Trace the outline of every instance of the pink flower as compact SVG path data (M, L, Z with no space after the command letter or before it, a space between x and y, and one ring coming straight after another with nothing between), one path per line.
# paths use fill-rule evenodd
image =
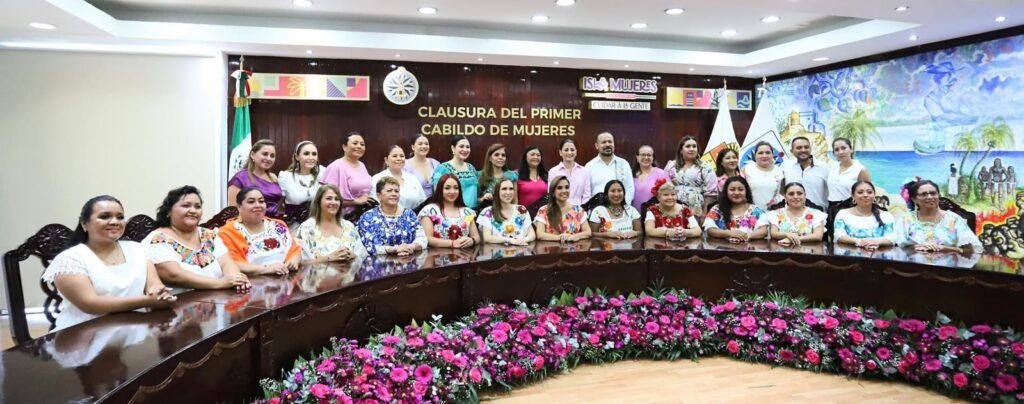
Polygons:
M592 317L594 321L601 323L605 322L607 319L608 312L606 311L601 310L597 310L592 312L591 313L591 317Z
M352 404L352 398L345 394L344 390L340 388L333 389L333 395L335 396L336 400L339 404Z
M819 323L819 320L813 313L807 312L803 314L803 318L804 322L809 325L815 325Z
M431 332L427 337L428 342L436 344L441 343L445 341L444 337L439 333L435 332Z
M886 320L876 319L873 321L875 327L881 329L885 329L889 327L891 323Z
M938 370L941 369L942 365L940 360L938 359L933 358L933 359L926 360L924 363L924 368L929 371L933 371L933 372Z
M477 314L483 316L490 315L494 313L494 309L491 307L481 307L476 310Z
M391 371L389 376L394 382L401 383L405 382L408 378L408 373L404 368L400 367L396 367Z
M281 400L281 398L279 397L274 397L270 400L270 404L280 404Z
M958 387L958 388L962 388L966 386L968 384L969 380L967 376L963 373L956 373L952 378L954 385Z
M496 343L501 344L505 343L509 337L505 331L499 329L495 329L490 332L490 336Z
M1019 355L1024 355L1024 343L1019 342L1015 342L1011 345L1011 349L1014 354Z
M535 370L539 370L543 368L545 364L545 360L543 356L537 356L533 358L533 362L534 368Z
M512 329L511 325L506 322L502 321L499 321L492 326L492 330L493 329L504 331L507 333Z
M316 368L316 370L321 373L329 373L334 371L337 367L333 360L330 358L325 358Z
M622 299L618 297L614 297L609 299L609 304L614 307L620 307L624 304L623 303Z
M736 303L733 301L731 300L725 303L725 309L728 311L732 311L736 309Z
M531 328L531 333L536 336L538 336L538 337L547 335L547 330L544 328L540 326L535 326Z
M725 311L725 306L723 305L716 305L711 308L711 313L714 314L719 314Z
M972 358L972 363L974 370L980 372L985 370L989 368L992 362L985 356L979 355Z
M730 353L736 355L739 351L739 347L738 343L734 340L730 340L727 344L727 349Z
M795 358L795 354L791 351L787 349L783 349L779 351L779 358L784 361L788 362L793 360Z
M865 362L865 365L866 369L870 370L874 370L878 367L877 366L876 362L872 360L869 360Z
M787 329L787 325L786 321L779 318L774 318L771 322L771 328L777 333L782 333Z
M668 294L663 297L664 300L669 303L673 303L673 304L678 302L678 297L672 294Z
M946 340L956 336L958 331L956 327L948 325L938 327L938 336L940 340Z
M820 355L815 351L811 349L808 349L805 353L804 355L807 361L812 364L818 364L820 361Z
M441 351L441 355L445 362L449 363L453 363L455 359L455 355L453 351L451 350L447 350L447 349Z
M316 397L322 399L327 397L331 393L331 389L327 386L323 384L318 383L310 386L310 393Z
M1016 377L1012 375L1003 373L998 375L995 379L996 386L1001 390L1005 392L1010 392L1015 390L1019 387L1018 381Z
M660 330L660 326L657 323L653 322L647 322L644 327L644 329L647 333L652 334L656 334Z
M385 344L389 344L390 345L399 343L401 340L399 337L391 335L387 335L382 338L382 342Z
M756 328L756 319L752 316L747 315L749 316L744 316L740 318L740 322L742 326L748 329L752 329Z
M414 369L414 375L417 381L424 384L429 383L433 378L433 371L430 366L425 364L421 364Z
M418 337L413 337L408 339L407 344L408 346L413 347L421 347L424 345L424 341L422 338Z
M660 317L659 315L659 322L660 324L664 324L666 325L670 323L671 321L670 317L669 317L665 315L661 315Z
M524 376L526 372L522 367L517 364L512 364L514 365L510 366L507 372L510 377L514 379L520 378Z
M372 353L370 350L363 348L359 348L354 351L354 355L358 358L364 360L368 360L372 357Z
M600 342L600 337L598 334L594 333L588 336L588 342L593 345L598 345Z
M690 327L688 332L691 339L698 339L702 336L702 332L698 329L694 327Z
M902 329L909 332L920 332L925 329L925 325L922 321L915 319L911 319L909 320L904 320L900 321L899 326Z
M992 329L991 327L987 325L979 324L980 325L975 325L971 327L971 331L977 334L981 334L990 332Z
M516 340L521 343L528 344L533 342L533 338L529 331L524 329L520 329L516 334Z
M426 384L419 382L414 382L413 387L413 391L416 396L417 397L421 397L427 393L428 387Z
M826 316L822 323L825 329L832 329L836 328L839 324L839 321L833 317L829 316Z
M566 308L566 315L570 317L571 318L575 318L579 315L579 311L577 308L573 307L570 307Z
M884 361L885 360L889 359L891 356L891 352L888 348L884 347L881 347L876 350L876 354L878 358Z
M860 332L856 330L852 330L850 333L850 338L853 343L858 345L862 343L863 343L864 339L865 339L864 335Z
M390 402L392 398L391 392L384 386L379 386L375 392L376 396L382 401L386 402Z
M480 369L480 368L475 367L470 370L469 375L472 382L476 383L480 383L482 380L482 373Z
M861 314L857 312L853 311L847 311L845 315L848 320L855 321L860 321L862 318Z

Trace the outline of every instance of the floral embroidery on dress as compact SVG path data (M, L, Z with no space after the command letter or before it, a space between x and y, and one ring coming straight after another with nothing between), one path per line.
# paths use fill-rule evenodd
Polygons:
M825 213L809 208L805 208L804 213L794 218L788 216L786 208L781 208L764 215L766 221L762 224L768 224L776 226L782 233L795 233L799 235L807 235L813 233L815 228L824 224L825 217Z
M672 228L680 227L685 228L689 228L689 219L692 215L692 211L687 207L683 206L680 212L674 215L665 215L656 204L649 208L650 213L654 216L655 226L657 228L667 227Z
M214 253L216 234L214 231L203 228L198 228L200 243L198 250L194 250L179 242L161 231L156 231L150 242L151 245L167 244L179 256L181 262L203 268L216 260Z
M530 216L525 206L520 205L516 205L515 213L514 217L507 218L502 222L495 221L492 207L487 207L481 212L479 221L482 226L488 226L494 233L505 237L520 238L524 238L528 236L530 221Z
M575 234L582 231L586 221L586 212L580 206L574 205L567 212L563 212L561 223L561 234ZM540 207L537 213L538 220L546 220L547 214L547 205Z
M362 215L357 225L359 234L363 241L364 245L370 254L376 254L378 249L389 246L413 243L417 237L417 232L423 232L416 215L410 210L406 209L398 216L384 216L379 207L373 209Z
M271 253L281 249L287 250L290 246L289 228L284 224L276 221L265 220L264 225L264 230L256 234L250 234L243 224L239 221L234 222L236 227L247 240L249 247L247 257L252 261L256 257Z
M358 252L362 251L361 244L358 233L354 225L345 219L340 222L341 236L337 237L322 232L314 219L308 219L300 225L296 232L296 238L301 244L305 258L313 258L325 256L338 250L343 247L348 247L354 252Z
M763 213L760 207L753 204L748 204L747 210L740 216L733 216L729 223L725 223L721 211L717 205L712 208L707 215L706 220L712 221L717 228L724 230L736 229L746 231L751 231L756 228L758 219Z
M440 208L435 204L429 204L419 213L420 218L427 217L433 225L433 232L432 236L436 238L455 240L461 237L471 235L470 230L475 220L475 213L472 209L465 207L458 208L459 216L454 218L444 216Z

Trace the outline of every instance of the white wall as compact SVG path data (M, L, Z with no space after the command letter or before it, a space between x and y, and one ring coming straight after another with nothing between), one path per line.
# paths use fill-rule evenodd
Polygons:
M60 223L73 228L80 208L87 199L98 194L111 194L122 201L128 217L141 213L152 215L168 190L186 184L196 185L204 194L206 218L216 213L221 206L220 177L226 139L226 71L221 57L138 55L0 50L0 253L14 249L45 224ZM43 297L37 282L42 267L32 258L22 272L28 307L41 305Z

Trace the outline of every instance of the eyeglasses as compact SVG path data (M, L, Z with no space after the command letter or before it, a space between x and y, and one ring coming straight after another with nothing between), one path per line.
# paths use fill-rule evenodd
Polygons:
M935 191L929 191L927 192L921 192L917 194L917 196L927 198L934 197L938 197L939 193Z

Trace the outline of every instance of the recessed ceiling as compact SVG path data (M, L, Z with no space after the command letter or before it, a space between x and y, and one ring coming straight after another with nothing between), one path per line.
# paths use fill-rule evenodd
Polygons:
M757 77L784 73L819 65L811 59L824 56L837 61L1004 28L1024 19L1024 7L1017 0L882 0L863 2L840 0L726 0L715 2L688 0L579 0L569 7L557 6L554 0L483 1L458 0L412 0L360 1L314 0L312 7L297 7L289 0L20 0L0 17L0 45L50 43L119 45L200 49L210 52L306 57L310 48L318 58L391 59L400 52L403 60L466 63L502 64L551 67L556 59L560 67L622 70L627 63L632 71L713 74ZM57 30L41 31L27 26L36 21L57 25ZM437 14L423 15L417 9L427 6L437 8ZM670 15L664 11L671 8L684 8L684 14ZM530 18L539 14L550 18L538 24ZM781 18L776 23L761 22L767 15ZM908 11L894 11L899 5L910 5ZM996 16L1006 16L1007 22L994 22ZM646 28L630 28L635 23L646 23ZM732 29L736 35L721 35Z

